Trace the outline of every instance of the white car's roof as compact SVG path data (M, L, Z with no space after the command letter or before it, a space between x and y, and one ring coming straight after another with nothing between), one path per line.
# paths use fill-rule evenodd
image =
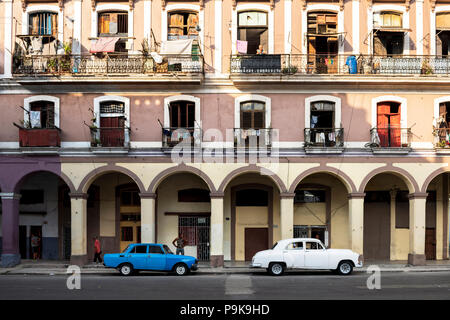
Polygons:
M287 239L279 240L276 247L284 248L287 245L294 242L306 241L317 242L322 242L318 239L314 238L289 238L291 239Z

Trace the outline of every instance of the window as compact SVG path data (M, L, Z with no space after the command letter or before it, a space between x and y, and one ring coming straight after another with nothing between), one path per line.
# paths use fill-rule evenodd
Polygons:
M122 227L121 230L121 241L133 241L133 227Z
M409 228L409 197L408 199L409 192L407 191L397 191L396 196L396 204L395 202L396 208L395 227L398 228Z
M439 104L439 117L437 121L437 126L438 130L437 131L439 138L439 146L442 147L448 145L448 136L450 125L450 102L444 102Z
M294 199L294 203L322 203L326 201L326 194L325 190L296 190Z
M190 189L180 190L178 192L178 202L210 202L210 194L209 190L192 188L194 189Z
M140 206L140 201L139 190L137 189L130 189L128 190L121 190L120 195L120 205L123 206Z
M310 114L311 118L310 120L311 128L334 128L334 112L335 106L334 102L324 101L318 101L320 102L315 102L311 104L311 110Z
M375 202L385 202L390 203L390 195L389 191L366 191L365 194L364 201L368 203Z
M301 241L299 242L295 242L288 245L288 250L303 250L303 242Z
M150 245L149 248L149 253L156 254L164 254L164 253L160 246L152 245Z
M252 11L248 11L244 12L240 12L238 15L238 32L237 39L241 41L247 41L247 52L240 52L243 53L252 54L256 54L259 46L261 45L263 49L267 54L268 50L268 31L267 14L266 12Z
M169 106L170 119L171 127L174 128L193 128L195 119L195 105L193 102L183 101L171 102Z
M168 40L193 39L198 39L198 25L199 21L198 14L194 12L175 11L168 14Z
M236 192L236 206L268 206L268 192L264 190L256 189L244 189L246 190L241 190Z
M313 226L299 225L295 225L294 228L294 238L313 238L318 239L327 246L328 246L328 232L326 226Z
M308 34L328 34L332 33L332 34L337 32L337 14L332 12L309 12L308 15Z
M54 103L49 101L38 101L30 103L30 107L29 118L31 128L54 128L55 118L55 112Z
M36 12L38 13L33 13L29 15L29 35L48 35L57 36L57 14L50 12Z
M241 129L261 129L265 128L265 104L261 102L254 101L245 102L241 103Z
M128 13L124 12L103 12L98 14L98 34L101 36L111 36L115 35L116 36L120 35L124 36L128 36Z
M44 190L21 190L20 195L21 193L20 204L28 205L31 204L43 204L44 202Z
M138 253L143 254L147 253L147 245L137 245L129 252L132 253Z
M306 242L305 245L306 250L322 250L323 248L321 244L317 242Z
M382 12L380 13L375 13L374 16L373 46L375 55L399 55L403 54L404 31L400 30L394 30L402 28L402 14L393 12Z
M437 13L436 16L436 51L437 55L441 55L445 57L449 56L450 52L450 13L447 12L443 13Z
M113 101L108 101L100 103L100 142L103 147L115 147L124 146L125 136L125 113L125 107L123 102Z

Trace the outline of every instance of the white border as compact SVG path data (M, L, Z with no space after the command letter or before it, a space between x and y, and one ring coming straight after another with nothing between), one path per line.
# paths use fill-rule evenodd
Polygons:
M94 101L94 111L96 119L95 125L100 129L100 103L107 101L116 101L124 103L125 110L124 114L125 118L124 141L125 139L124 146L128 146L130 141L128 128L130 127L130 99L126 97L118 96L114 96L104 95L106 96L101 96L94 98L93 103ZM112 114L107 114L110 115ZM99 136L99 131L98 134Z
M396 102L401 104L401 116L400 127L403 128L407 128L407 100L408 99L397 96L390 95L386 95L384 96L380 96L372 99L372 128L376 128L377 126L377 104L380 102L386 102L391 101Z
M450 102L450 96L445 96L441 97L434 99L434 110L433 125L436 126L437 126L437 121L439 117L439 107L440 103L446 102Z
M248 101L254 101L263 102L265 105L265 128L271 128L271 98L265 96L252 94L247 94L249 95L238 96L240 97L235 98L235 107L234 128L241 128L240 119L240 107L241 103Z
M360 0L352 0L352 40L353 54L359 54L360 52Z
M22 13L22 34L27 35L29 34L29 14L39 12L52 12L58 14L58 23L57 30L58 28L58 33L57 37L60 44L56 53L61 54L65 52L62 46L64 42L64 11L60 10L59 6L53 5L31 5L26 7L26 11Z
M170 103L178 101L188 101L194 103L195 107L195 117L194 128L196 128L200 129L201 127L201 113L200 98L188 95L175 95L177 96L172 96L164 98L164 117L163 124L165 128L169 128L170 126L170 114L169 109Z
M416 7L416 42L415 40L416 46L416 54L419 55L423 55L423 43L424 39L423 34L424 23L423 18L423 12L424 0L417 0L415 1Z
M144 0L144 38L147 39L149 47L151 46L151 26L152 6L152 0Z
M222 13L222 0L215 0L214 15L214 58L215 74L222 74Z
M128 13L128 37L132 38L134 33L133 29L134 25L134 10L131 10L129 5L117 4L98 4L93 12L91 9L91 37L93 38L98 37L98 14L102 12L114 10L115 11L122 11ZM131 49L128 51L132 54L134 46L134 42L132 39L128 39L131 44Z
M167 41L168 35L168 13L172 11L185 10L198 12L200 30L199 33L200 46L201 50L201 54L205 54L204 39L204 28L205 30L204 21L204 10L200 10L200 6L191 4L178 4L170 4L166 6L164 10L161 11L161 41Z
M82 30L82 0L75 0L74 3L74 9L73 30L72 49L72 53L75 54L80 54L81 52Z
M330 101L334 103L335 105L335 109L334 114L335 112L334 129L338 129L342 127L341 114L342 114L341 109L341 98L335 96L327 95L315 95L317 96L313 96L306 98L305 99L305 128L310 128L311 103L321 101Z
M436 55L436 14L439 13L449 12L450 14L450 5L445 5L443 6L436 6L434 11L430 11L430 55Z
M28 113L30 110L30 105L32 102L43 101L49 101L54 103L54 123L55 127L60 128L60 100L58 97L43 95L39 95L37 96L32 96L24 99L24 121L29 118L28 117Z
M373 5L371 11L369 7L368 10L367 15L368 31L370 36L368 40L368 44L369 54L373 54L373 14L377 12L388 11L402 13L402 29L409 29L410 24L409 19L409 13L403 5L398 5L384 4L382 5ZM410 52L410 39L409 32L406 32L404 37L403 50L403 55L408 55Z
M12 40L13 8L13 4L12 0L5 0L4 3L5 12L4 13L4 70L3 68L4 77L8 78L12 77Z
M236 45L237 41L238 17L238 13L245 11L249 11L253 10L258 11L263 11L267 13L268 17L268 54L274 54L274 12L269 5L259 4L238 4L235 10L232 10L232 54L235 55L237 54L237 49Z
M338 42L338 54L344 54L344 42L342 38L344 31L344 10L340 10L340 5L320 4L308 4L305 10L302 11L302 32L301 36L302 50L303 55L308 53L307 46L307 39L306 35L307 31L307 20L308 12L313 11L326 11L333 12L337 13L338 25L337 23L338 28L337 32L339 33Z
M292 49L291 45L292 41L291 42L292 34L292 0L285 0L284 3L284 53L287 54L291 54Z

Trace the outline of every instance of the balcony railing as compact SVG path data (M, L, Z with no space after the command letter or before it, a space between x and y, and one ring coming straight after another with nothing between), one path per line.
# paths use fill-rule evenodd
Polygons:
M19 128L19 143L20 147L60 147L61 140L60 135L61 130L57 127L47 128L25 128L15 124L13 124Z
M20 75L103 75L127 74L203 74L203 55L164 55L161 63L156 63L152 56L124 54L109 54L101 57L94 55L42 55L24 56L15 61L13 74Z
M270 55L233 55L230 62L231 70L231 74L266 74L289 75L324 74L368 74L372 75L376 74L403 75L450 75L450 57L428 56L391 56L361 55L357 56L353 55L332 55L272 54Z
M271 148L272 144L272 128L254 129L250 129L234 128L234 147L242 149L242 148L249 149L267 149Z
M179 146L184 148L189 147L193 149L196 148L201 148L202 132L201 128L197 127L167 127L162 129L162 148L167 149L172 148L178 145Z
M129 133L129 128L123 127L104 127L98 128L91 129L91 133L92 137L91 144L92 147L111 147L116 148L120 147L124 148L128 147L126 141L129 140L125 138Z
M411 128L386 127L388 128L372 128L370 131L371 138L370 147L387 148L410 148L411 144L412 136Z
M305 147L316 147L333 148L337 148L344 147L344 139L343 128L305 128L304 131L305 143Z

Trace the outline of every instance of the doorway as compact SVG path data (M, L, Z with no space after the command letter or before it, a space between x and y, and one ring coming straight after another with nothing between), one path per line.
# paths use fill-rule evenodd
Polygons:
M29 255L32 259L33 255L31 243L31 237L34 235L38 236L40 240L39 242L37 258L40 259L42 259L42 248L43 250L42 241L43 243L42 234L42 226L30 226L29 249Z
M27 226L19 226L19 250L21 258L22 259L28 259L27 252Z
M140 201L139 190L136 185L133 184L129 186L124 186L119 189L119 197L120 205L119 203L120 217L120 252L122 252L129 244L141 242L141 205Z
M210 216L179 216L178 221L179 228L179 232L182 236L187 242L186 246L191 246L195 247L196 251L196 256L199 261L208 261L210 256L209 244L210 238Z
M268 249L268 228L245 228L245 261L251 261L253 257L257 252Z
M380 147L402 147L401 136L401 107L400 103L394 102L380 102L377 106L377 131L380 142Z

